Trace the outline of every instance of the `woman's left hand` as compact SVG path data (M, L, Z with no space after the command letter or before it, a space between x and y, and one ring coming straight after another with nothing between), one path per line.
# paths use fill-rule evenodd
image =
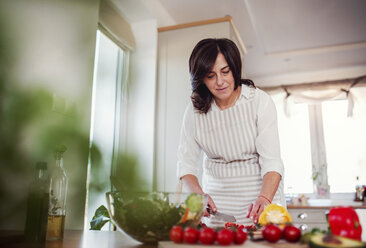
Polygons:
M270 204L270 202L266 199L262 197L258 197L256 201L253 203L251 203L248 209L248 213L246 217L252 219L254 224L258 223L258 220L260 215L263 211L266 205Z

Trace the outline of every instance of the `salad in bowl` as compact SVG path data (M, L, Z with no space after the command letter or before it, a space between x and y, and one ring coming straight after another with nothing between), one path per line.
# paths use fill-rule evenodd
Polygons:
M183 228L187 226L197 227L205 211L207 203L207 196L202 194L190 193L177 193L157 192L141 193L125 194L122 192L114 191L106 193L107 201L107 206L109 214L113 222L118 228L122 232L134 239L143 243L155 244L159 241L165 240L169 240L169 232L173 225L181 225Z

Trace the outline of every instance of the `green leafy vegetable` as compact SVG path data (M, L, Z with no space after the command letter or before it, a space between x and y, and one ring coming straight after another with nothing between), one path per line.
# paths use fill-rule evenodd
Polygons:
M193 218L183 224L180 222L186 211L187 207L185 204L176 202L171 199L172 195L168 193L160 193L156 192L152 193L136 193L135 197L128 196L128 197L120 192L112 192L113 202L113 206L115 215L113 219L123 231L135 239L144 243L155 243L161 240L169 240L169 232L172 226L178 224L186 226L191 225L198 225L203 213L202 207L196 213L190 212ZM196 205L199 198L195 198L194 202ZM202 198L199 205L202 206Z
M188 207L191 212L200 212L202 209L202 195L194 194L192 194L188 196L185 202L186 206L187 207Z

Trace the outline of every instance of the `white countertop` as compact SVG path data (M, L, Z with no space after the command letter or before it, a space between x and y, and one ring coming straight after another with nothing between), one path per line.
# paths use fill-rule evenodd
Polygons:
M364 202L354 201L354 193L332 193L334 194L330 194L329 198L315 198L314 195L310 194L302 194L306 197L307 201L307 205L303 205L299 202L295 201L297 203L295 204L291 204L291 202L288 202L288 208L312 207L317 208L322 207L329 208L327 207L342 206L351 206L357 208L366 208L366 203ZM285 198L290 199L291 196L287 195ZM292 196L293 197L299 197L302 195L298 194L300 195Z

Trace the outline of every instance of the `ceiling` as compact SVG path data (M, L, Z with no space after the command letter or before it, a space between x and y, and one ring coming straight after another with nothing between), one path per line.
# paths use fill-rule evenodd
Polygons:
M366 1L362 0L262 0L142 0L138 3L144 6L151 18L156 18L158 27L173 25L196 21L223 17L229 14L233 19L248 51L245 57L245 66L246 76L255 80L256 84L271 85L294 83L322 81L355 77L366 74ZM130 10L129 17L133 21L140 20L147 16L145 12L141 13L141 8L136 8L136 12ZM120 9L127 4L136 4L136 1L120 0L113 1Z

